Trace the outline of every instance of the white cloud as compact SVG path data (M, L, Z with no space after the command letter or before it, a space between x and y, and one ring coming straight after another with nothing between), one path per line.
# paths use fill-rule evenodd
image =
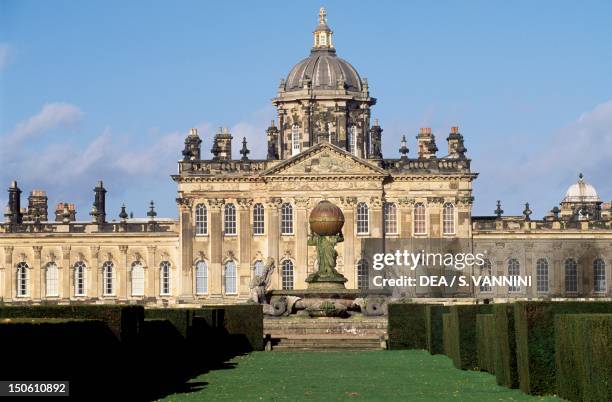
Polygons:
M26 139L46 132L59 127L70 128L77 126L83 115L80 109L76 106L68 103L60 102L46 103L42 108L40 112L24 121L19 122L13 130L6 135L5 140L9 146L14 145Z
M0 43L0 71L9 63L11 54L11 49L9 45L5 43Z
M479 210L486 214L491 214L496 199L501 199L507 212L519 214L525 202L529 201L532 208L540 218L561 200L567 188L576 181L580 172L585 173L585 179L597 189L601 198L609 201L612 197L612 183L609 179L609 173L612 169L612 99L584 113L574 122L552 133L542 147L535 149L527 142L521 147L526 153L522 155L513 155L505 150L516 148L516 144L509 144L498 143L488 151L484 159L477 162L481 173L474 186L477 199L476 203ZM487 208L483 208L483 202Z

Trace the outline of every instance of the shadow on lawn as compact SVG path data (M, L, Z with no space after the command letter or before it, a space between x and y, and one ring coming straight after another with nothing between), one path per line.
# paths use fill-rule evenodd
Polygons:
M11 364L1 365L0 380L36 381L70 380L70 396L80 400L116 399L127 400L156 400L172 394L196 392L207 386L207 382L189 382L189 380L213 370L233 369L235 364L226 362L233 357L251 351L249 341L242 335L231 335L221 328L211 328L202 321L193 326L186 338L167 320L146 320L137 338L122 342L101 321L71 330L65 327L41 326L35 331L17 326L0 333L0 344L4 350L3 357Z

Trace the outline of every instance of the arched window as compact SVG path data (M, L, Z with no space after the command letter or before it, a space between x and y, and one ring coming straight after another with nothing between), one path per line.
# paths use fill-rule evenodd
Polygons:
M514 277L515 276L519 276L520 274L520 265L518 260L516 259L510 259L508 262L508 276ZM513 281L517 278L512 278L513 282L513 284L508 286L508 291L511 292L520 292L520 286L516 285L516 282Z
M413 218L414 222L414 234L426 234L426 222L425 207L423 203L416 203L414 206Z
M83 261L79 261L74 264L74 296L86 296L86 266Z
M58 278L59 274L57 265L52 262L48 264L47 263L45 277L46 275L46 297L54 297L59 296Z
M577 264L575 260L569 257L565 262L565 292L577 292Z
M293 235L293 206L289 203L283 203L281 206L281 235Z
M265 229L264 220L265 217L264 212L264 206L260 203L258 203L253 206L253 235L260 235L264 234L264 227Z
M351 154L356 155L356 151L357 149L356 145L357 139L357 127L354 125L350 125L348 131L348 149Z
M144 285L145 279L144 268L140 262L137 261L132 264L131 276L132 290L132 296L144 296Z
M594 292L605 292L606 288L606 280L605 267L605 263L603 259L598 258L594 260L593 264Z
M395 203L384 203L384 226L385 234L398 234L397 221L397 209Z
M284 260L282 263L282 290L292 290L294 287L294 266L292 260Z
M224 274L225 294L233 294L237 293L236 283L237 279L236 264L234 261L229 261L225 263Z
M17 297L25 297L29 295L29 265L25 262L21 262L17 264L17 277L16 275L17 283Z
M206 261L198 261L196 265L196 294L200 295L208 293L208 267Z
M291 136L292 152L292 156L299 154L301 150L300 137L300 133L299 126L295 123L292 127Z
M367 204L363 202L359 202L357 205L357 234L369 234L369 208Z
M327 39L326 34L325 32L321 32L319 35L319 45L324 46L328 45L327 44Z
M483 264L481 268L482 272L482 276L490 277L492 274L492 267L491 263L489 259L485 259ZM481 282L480 287L479 285L480 292L491 292L491 288L490 284L485 282Z
M451 203L445 203L443 206L443 234L448 235L455 234L455 220L454 205Z
M103 265L103 296L110 296L114 295L114 264L110 261L106 261Z
M548 292L549 288L549 278L548 261L544 258L539 258L536 263L536 283L538 292Z
M230 203L225 205L224 210L224 235L236 235L236 209L234 204Z
M364 290L369 288L369 269L367 259L360 259L357 265L357 285L359 290Z
M254 276L260 276L263 274L264 266L264 262L261 260L256 260L254 264Z
M162 261L160 264L160 295L171 295L171 264L167 261Z
M195 211L195 219L196 235L208 235L207 214L207 207L203 204L197 204Z

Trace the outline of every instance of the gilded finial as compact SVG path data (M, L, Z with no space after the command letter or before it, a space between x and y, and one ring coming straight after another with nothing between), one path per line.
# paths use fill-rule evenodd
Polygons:
M319 23L320 25L324 25L326 22L326 11L324 7L321 7L319 11Z

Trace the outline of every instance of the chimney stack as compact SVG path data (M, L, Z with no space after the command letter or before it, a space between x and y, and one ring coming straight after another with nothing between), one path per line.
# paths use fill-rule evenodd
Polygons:
M419 129L419 134L417 135L418 153L420 159L426 159L435 158L437 150L438 150L435 143L435 137L430 127L424 127Z
M95 214L94 218L96 223L101 224L105 223L106 221L105 198L106 190L103 186L103 182L99 181L97 185L93 190L95 194L93 207L94 206L93 210L95 210Z
M218 161L231 161L231 146L233 137L230 135L229 128L225 127L225 128L220 127L216 134L214 140L212 151L213 155L213 160Z
M75 204L71 203L59 203L56 205L55 216L55 221L58 222L67 223L76 221L76 208Z
M48 220L48 199L45 191L39 189L31 190L28 200L28 204L27 219L30 221L36 221L37 217L41 221L43 222Z
M17 182L14 180L8 190L9 196L7 216L8 220L11 224L21 224L23 221L23 216L21 208L20 199L21 191L17 185Z

